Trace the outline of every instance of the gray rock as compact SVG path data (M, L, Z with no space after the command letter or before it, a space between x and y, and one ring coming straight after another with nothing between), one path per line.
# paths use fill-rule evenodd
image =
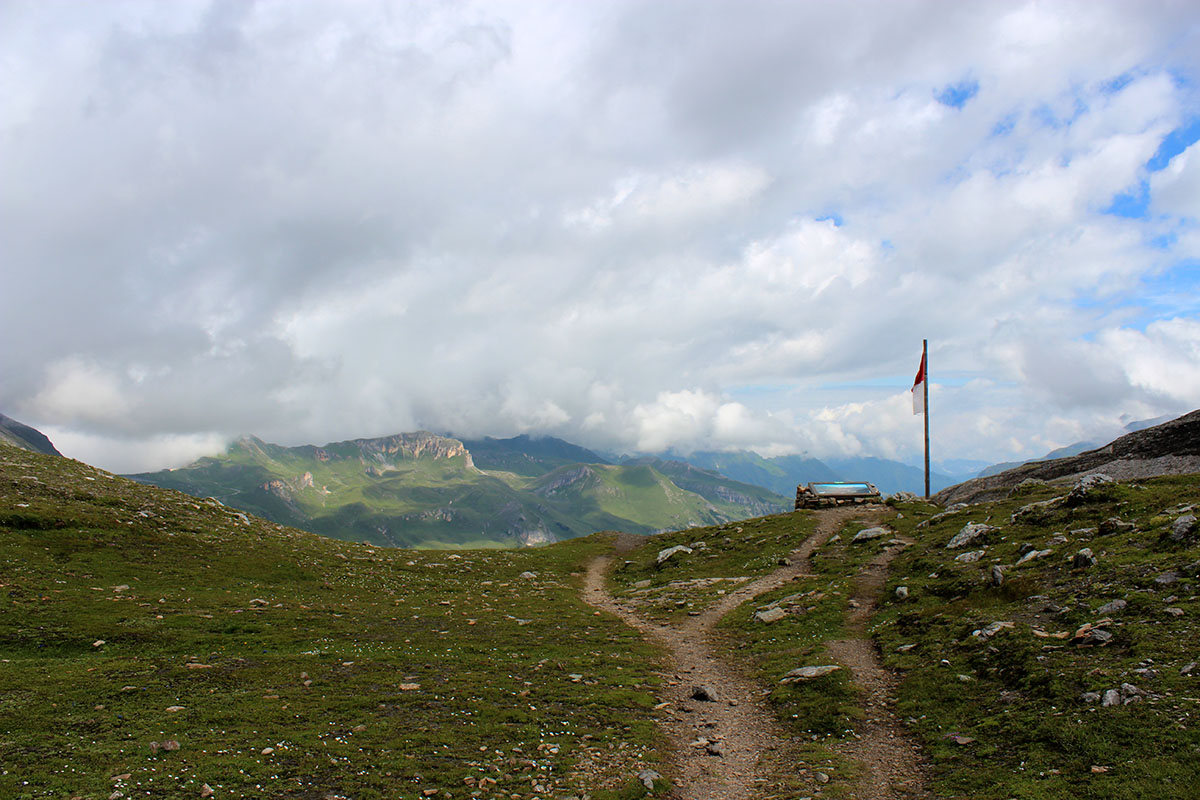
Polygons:
M822 665L818 666L806 666L795 669L785 674L779 683L783 684L801 682L812 680L842 669L841 665Z
M852 538L851 543L871 540L883 537L888 534L887 529L882 527L874 527L861 530Z
M533 572L529 571L525 571L518 576L523 579L533 579L537 578L537 574Z
M1098 607L1094 613L1099 616L1107 616L1124 610L1128 606L1127 601L1121 599L1117 599Z
M901 600L909 598L909 590L907 586L898 586L895 590L895 594L896 598Z
M1177 542L1182 542L1189 538L1196 529L1197 525L1197 518L1192 513L1176 518L1172 524L1170 539Z
M1094 473L1085 476L1078 481L1068 494L1065 501L1067 505L1077 505L1084 502L1098 487L1115 482L1112 477L1103 473Z
M1045 519L1049 511L1062 504L1067 496L1059 496L1048 500L1031 503L1021 507L1012 513L1010 519L1011 523L1035 523Z
M1116 689L1108 689L1103 694L1101 704L1104 707L1110 707L1120 705L1122 702L1120 691Z
M1171 616L1178 617L1185 615L1186 612L1181 608L1177 607L1168 607L1164 609L1165 613Z
M1200 666L1197 662L1194 661L1187 664L1180 669L1180 675L1185 676L1189 676L1196 670L1197 666Z
M1080 695L1080 701L1087 703L1094 703L1100 701L1102 696L1099 692L1089 691L1090 692L1085 692Z
M956 549L972 543L1000 530L999 528L983 523L977 523L969 522L954 536L946 546L949 549Z
M965 563L972 563L976 562L986 554L986 550L980 550L968 551L955 557L955 561Z
M1015 623L1008 621L997 621L988 625L981 629L978 629L972 632L972 636L985 639L989 639L1005 629L1011 629L1015 627Z
M1157 576L1153 581L1157 584L1163 586L1174 584L1179 578L1178 574L1172 571L1168 571Z
M905 491L898 491L888 496L886 500L897 502L914 502L919 499L917 495L911 492Z
M1096 565L1098 560L1090 548L1081 548L1072 558L1072 567L1078 569L1086 569Z
M1075 634L1072 639L1072 644L1082 647L1101 646L1107 645L1112 641L1113 635L1109 632L1100 628L1095 628L1088 624L1080 628Z
M779 607L775 607L755 612L754 617L757 621L768 624L783 619L788 615L786 611Z
M711 687L707 685L700 685L693 687L691 698L697 700L705 702L717 702L718 698L716 691Z
M656 557L656 565L660 566L680 553L691 554L694 550L684 545L679 545L661 550Z
M1042 550L1031 550L1023 555L1016 564L1016 566L1020 566L1033 560L1046 557L1054 552L1052 549L1046 549Z
M653 770L646 769L639 772L637 775L638 780L649 790L654 790L654 782L662 779L662 775Z
M1107 519L1100 523L1098 530L1099 534L1104 536L1131 531L1136 527L1133 523L1123 521L1118 518L1113 517Z
M1003 568L999 565L993 565L991 569L991 573L990 577L992 586L997 588L1003 585L1004 579L1004 573Z
M709 742L706 746L706 752L710 755L718 757L724 757L726 754L723 744L720 742Z

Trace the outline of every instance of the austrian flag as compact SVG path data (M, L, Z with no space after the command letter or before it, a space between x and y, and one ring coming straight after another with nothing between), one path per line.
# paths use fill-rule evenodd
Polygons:
M913 402L913 411L914 415L919 415L925 413L925 405L926 359L926 355L923 351L919 369L912 388Z

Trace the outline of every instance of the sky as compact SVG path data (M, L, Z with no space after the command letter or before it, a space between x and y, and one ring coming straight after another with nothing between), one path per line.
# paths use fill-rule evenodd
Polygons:
M552 435L612 453L751 449L763 454L868 455L912 461L922 456L922 418L912 415L910 388L928 338L932 457L992 462L1034 457L1078 440L1106 441L1126 423L1200 408L1200 5L1193 2L866 2L662 0L575 2L165 2L0 1L0 412L43 430L65 454L123 473L179 466L245 433L290 446L424 429L461 436Z

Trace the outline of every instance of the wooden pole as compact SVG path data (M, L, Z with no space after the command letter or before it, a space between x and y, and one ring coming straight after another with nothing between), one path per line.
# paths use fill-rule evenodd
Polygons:
M927 501L930 496L930 447L929 424L929 400L928 396L929 378L929 368L927 358L927 339L923 339L923 347L922 364L924 368L923 394L924 408L924 477L925 497Z

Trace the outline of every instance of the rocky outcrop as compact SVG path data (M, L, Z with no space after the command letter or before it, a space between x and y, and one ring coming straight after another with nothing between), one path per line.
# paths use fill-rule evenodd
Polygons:
M464 456L468 467L474 467L471 455L463 443L459 440L441 436L426 431L410 432L381 438L352 440L352 444L356 445L364 457L384 462L392 460L397 456L409 459L416 459L426 457L436 459L447 459Z
M1118 481L1172 474L1200 473L1200 409L1169 422L1125 435L1102 447L1069 457L1027 464L992 476L973 479L938 492L932 499L940 504L985 502L1004 498L1022 481L1031 479L1056 483L1070 483L1092 473L1102 473Z

